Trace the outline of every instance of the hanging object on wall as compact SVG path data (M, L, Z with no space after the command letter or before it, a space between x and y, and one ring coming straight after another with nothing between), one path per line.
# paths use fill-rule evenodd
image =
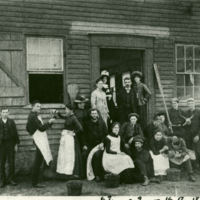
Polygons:
M67 88L67 92L68 92L70 98L70 102L68 102L73 104L76 97L79 92L79 86L76 84L68 84Z

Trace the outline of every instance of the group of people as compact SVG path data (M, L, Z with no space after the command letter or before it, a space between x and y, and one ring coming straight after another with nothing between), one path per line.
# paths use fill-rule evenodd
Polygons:
M187 101L189 109L187 111L183 111L178 108L178 98L172 98L172 106L167 113L168 119L165 112L156 113L151 123L147 125L146 104L151 95L151 93L146 85L141 82L142 77L142 73L137 71L132 73L131 77L124 78L124 87L117 95L117 108L114 102L111 90L109 87L109 72L103 71L100 78L96 82L97 89L91 93L90 106L87 110L86 105L90 100L78 94L73 104L66 104L64 114L54 109L53 116L47 123L43 123L40 113L41 109L41 105L39 101L32 102L32 110L29 115L26 128L28 133L32 136L36 149L35 159L33 165L31 182L33 187L45 187L45 185L39 183L39 170L44 160L44 168L49 169L53 159L50 148L46 131L51 127L57 118L61 118L65 120L63 129L61 136L56 169L57 177L67 180L82 179L102 181L106 173L110 173L120 175L120 183L131 184L137 182L141 182L144 187L151 182L159 183L165 178L168 168L185 168L191 181L196 182L192 172L200 167L200 142L199 138L200 130L200 111L195 108L195 101L191 98ZM8 182L12 185L16 185L14 178L14 153L17 149L19 143L19 139L16 127L14 121L8 118L9 111L6 107L1 109L0 132L0 187L4 187L6 183L5 168L6 159L8 158L9 168Z

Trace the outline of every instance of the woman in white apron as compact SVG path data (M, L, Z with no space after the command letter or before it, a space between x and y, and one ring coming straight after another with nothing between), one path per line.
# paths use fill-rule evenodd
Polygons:
M65 124L64 122L65 128L61 134L60 146L59 148L57 164L57 173L61 174L62 175L58 176L59 178L70 179L78 179L82 177L83 176L82 163L80 148L80 144L79 143L82 137L81 135L82 133L82 127L75 116L73 112L73 107L71 104L67 104L66 107L66 114L64 115L58 112L58 116L63 119L65 119Z
M107 172L120 175L120 181L124 183L132 183L134 182L133 177L133 171L134 165L132 160L131 157L123 152L122 151L125 147L125 142L123 142L122 138L118 135L120 127L120 124L116 122L112 126L112 133L110 133L106 138L106 142L105 140L106 146L103 156L103 166L106 172Z
M154 138L151 139L150 144L150 153L154 162L154 170L155 176L161 176L160 178L162 179L163 178L161 177L166 175L166 170L171 167L169 165L169 160L167 154L168 147L167 144L165 137L164 137L162 132L160 130L156 130L154 134Z

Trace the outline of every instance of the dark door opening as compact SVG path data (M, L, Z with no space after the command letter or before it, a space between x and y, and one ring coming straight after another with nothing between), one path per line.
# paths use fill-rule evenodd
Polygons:
M61 74L29 74L29 98L30 102L35 101L33 100L38 100L42 103L63 103L63 75Z
M100 48L100 71L106 70L109 72L110 78L110 87L112 92L113 90L113 99L116 104L116 96L117 92L119 92L123 86L123 79L127 76L131 77L130 76L130 74L134 71L141 71L142 73L143 59L143 50L123 49L104 48Z

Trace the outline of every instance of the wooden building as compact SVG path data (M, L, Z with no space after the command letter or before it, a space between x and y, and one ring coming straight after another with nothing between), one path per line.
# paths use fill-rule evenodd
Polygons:
M47 120L50 116L49 109L62 109L67 101L67 85L77 83L80 88L80 93L89 98L94 86L95 81L99 76L101 71L105 69L110 72L116 92L122 85L122 76L135 70L141 70L144 75L144 81L153 93L148 105L148 119L150 120L156 110L163 110L163 102L156 81L153 69L153 62L158 64L167 104L170 105L170 99L177 95L181 100L181 106L185 106L187 97L194 97L200 103L200 1L194 0L74 0L0 0L0 106L7 104L10 108L10 118L15 119L21 142L17 160L19 169L30 166L34 149L32 140L25 129L28 114L31 108L30 101L34 99L40 99L43 104L42 117ZM51 147L56 157L60 137L60 133L63 127L63 120L57 120L52 129L48 131Z

